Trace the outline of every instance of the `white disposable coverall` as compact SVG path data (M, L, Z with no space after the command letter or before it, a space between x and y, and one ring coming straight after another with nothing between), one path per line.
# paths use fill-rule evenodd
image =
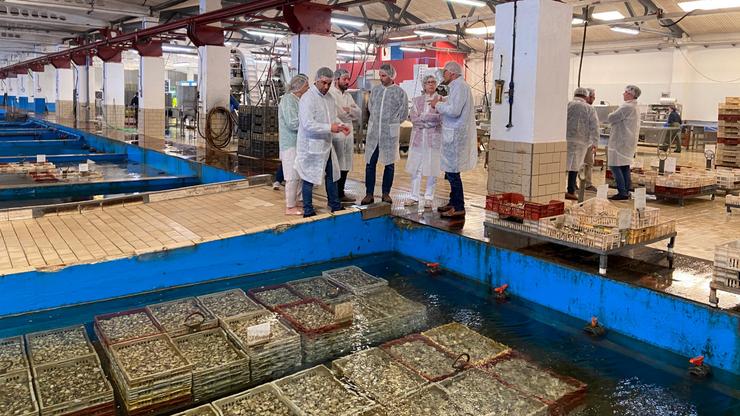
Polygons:
M370 114L366 139L365 158L366 163L369 163L375 150L379 147L379 162L383 165L393 164L400 159L399 147L400 123L408 117L408 99L404 90L395 84L387 87L379 85L372 88L368 105Z
M436 109L442 116L441 171L454 173L472 170L477 162L477 136L474 113L472 92L470 86L460 77L449 83L449 94L445 102L436 103Z
M337 122L335 103L331 94L322 95L313 84L308 91L301 97L299 104L299 125L297 141L297 151L295 167L302 179L316 185L323 184L326 166L330 156L332 161L333 180L337 181L340 176L339 165L332 144L331 124Z
M567 171L578 171L584 163L586 154L595 143L598 143L599 134L598 127L598 120L595 109L583 99L579 97L575 97L568 105L567 112L567 127L566 131L567 151Z
M636 100L632 100L623 103L618 109L609 115L607 120L610 125L610 135L607 154L609 166L626 166L631 165L636 151L640 126L640 118Z
M333 142L339 165L341 171L351 171L353 160L354 147L353 122L359 119L361 115L361 110L349 93L341 91L333 85L329 90L335 101L337 116L341 122L351 129L348 135L340 132L333 135ZM349 112L344 112L344 107L350 108Z

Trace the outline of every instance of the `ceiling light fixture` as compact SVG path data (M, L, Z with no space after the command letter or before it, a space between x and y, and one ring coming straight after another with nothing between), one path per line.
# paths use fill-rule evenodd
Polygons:
M426 37L445 37L448 35L444 34L435 32L424 31L420 30L415 30L414 33L419 36Z
M641 32L638 30L640 29L615 26L610 28L612 31L625 34L633 35L637 35Z
M390 37L389 40L401 40L415 38L418 36L414 34L415 35L406 35L402 36Z
M625 17L621 12L617 11L607 11L609 12L605 12L593 13L593 18L603 21L610 21L624 19Z
M162 45L162 50L163 52L174 53L190 53L194 54L197 53L197 49L184 46L174 45Z
M479 26L477 27L473 27L465 29L465 32L469 34L480 35L491 34L495 33L496 27L494 26Z
M740 7L740 0L699 0L697 1L689 1L679 2L678 5L682 10L686 12L690 12L696 10L713 10L729 8L736 8Z
M486 3L482 1L474 0L447 0L448 2L471 6L476 7L482 7L486 6Z
M585 22L585 20L580 18L573 18L572 21L572 25L577 25L586 23Z
M365 26L365 23L363 22L352 20L339 18L335 18L331 17L331 23L338 25L350 26L357 27L361 27Z
M484 43L495 44L495 40L493 39L485 39L484 41L486 42Z
M283 34L272 32L267 32L252 30L247 30L246 33L256 36L266 37L281 38L285 37L285 35Z
M402 51L409 52L418 52L416 53L424 52L427 50L423 48L404 47L403 47L398 48Z

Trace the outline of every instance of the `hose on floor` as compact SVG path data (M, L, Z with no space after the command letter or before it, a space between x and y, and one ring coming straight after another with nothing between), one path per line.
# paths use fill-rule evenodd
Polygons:
M207 142L211 146L218 149L225 149L230 144L236 123L233 115L226 107L214 107L208 111L206 118L205 134L200 131L200 126L198 126L198 132ZM218 124L222 127L218 131L214 132L214 120L218 120Z

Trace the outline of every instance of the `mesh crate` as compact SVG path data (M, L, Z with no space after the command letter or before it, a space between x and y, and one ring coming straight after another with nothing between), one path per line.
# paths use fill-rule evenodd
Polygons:
M180 351L193 366L192 373L192 390L193 400L197 402L232 391L237 390L249 384L250 380L250 367L249 358L232 344L224 331L220 328L216 328L174 338L173 341Z
M512 210L506 206L516 206L518 211L520 204L522 209L525 199L522 194L514 193L504 193L500 194L496 194L488 195L486 199L486 209L500 214L504 216L508 215Z
M723 268L719 267L714 267L713 282L719 283L721 286L732 289L740 290L740 272L733 270Z
M538 233L539 229L539 222L532 220L524 220L521 222L514 220L505 219L500 217L491 217L487 218L487 222L493 225L509 228L513 230L521 231L531 233Z
M552 200L546 204L531 202L526 202L524 206L524 219L529 220L538 221L539 219L564 214L565 205L563 201Z
M218 322L217 318L197 302L195 298L191 297L173 301L165 302L147 306L146 308L158 324L171 336L175 337L203 330L212 329L218 327Z
M34 383L38 397L41 416L97 414L115 414L115 405L112 386L104 375L98 359L95 353L87 356L75 358L66 361L40 365L33 369Z
M345 302L351 299L351 293L345 288L336 284L325 277L319 276L292 281L287 283L294 291L304 298L314 298L326 303L333 304Z
M503 383L490 374L478 369L469 369L440 383L448 393L451 400L459 405L473 415L488 416L494 416L505 414L528 416L544 416L549 414L547 404L533 397L527 395Z
M258 304L247 296L242 289L234 289L196 297L198 301L213 315L220 319L227 318L257 311L264 310L264 307Z
M685 197L687 196L698 195L701 191L701 187L687 188L668 187L656 185L655 190L655 194L659 196Z
M569 207L566 211L566 216L572 218L574 223L583 226L593 226L618 227L619 211L620 209L607 200L596 198L592 198L581 203L575 204Z
M177 413L173 416L222 416L222 414L217 411L215 407L211 404L205 404L205 405L194 408L183 412Z
M27 370L17 371L12 373L0 374L0 414L4 415L23 416L39 415L39 410L32 385L31 373Z
M399 294L394 289L386 287L384 289L358 297L357 301L375 310L382 311L389 315L389 331L387 339L398 338L421 330L425 328L427 323L427 311L426 306L420 303L412 301Z
M422 332L422 335L438 345L444 350L455 356L467 353L470 357L470 364L474 366L481 366L510 351L509 347L495 341L476 332L464 325L456 322L452 322L432 329L428 331Z
M648 207L643 208L645 209L637 210L632 210L630 228L633 229L648 227L658 225L660 216L660 211L658 208Z
M127 416L140 416L156 414L163 414L167 412L180 409L192 403L192 399L189 393L181 393L179 392L174 394L160 398L152 399L142 400L134 404L130 404L126 402L123 403L123 407Z
M331 368L338 378L345 380L350 384L359 388L362 392L381 404L388 404L393 401L403 398L419 390L427 382L424 378L396 362L385 352L378 348L371 348L334 361Z
M29 363L26 355L24 338L21 336L17 336L3 339L0 339L0 375L4 374L8 374L19 371L24 371L29 369Z
M674 233L676 230L676 224L675 219L667 222L652 226L636 229L631 229L627 231L626 244L638 244L656 239Z
M294 302L301 300L301 296L292 289L287 284L282 284L278 285L264 286L251 289L247 292L250 297L271 311L275 311L277 306Z
M241 393L230 396L213 402L214 409L215 407L221 416L262 415L290 415L301 416L302 412L296 408L294 404L287 400L273 384L268 383Z
M444 388L437 384L431 384L405 398L386 406L385 414L396 416L468 416L472 414L458 403L455 402Z
M573 378L557 374L550 370L541 368L533 363L528 358L521 354L513 352L501 357L481 369L496 377L501 382L521 392L548 404L552 413L557 414L566 414L582 403L585 399L587 385Z
M429 381L440 381L453 375L459 372L459 369L455 367L456 356L444 351L441 347L418 334L414 334L403 338L387 342L380 347L397 361Z
M333 282L343 287L355 295L360 295L373 292L388 286L387 280L377 277L365 272L360 268L356 266L349 266L325 271L322 274Z
M729 242L715 247L715 252L714 265L717 267L740 272L740 239L735 241Z
M383 309L372 307L356 298L352 300L353 306L353 313L352 326L350 332L350 338L352 349L357 350L369 345L374 345L395 338L397 324L397 320Z
M610 250L621 246L621 234L614 228L591 227L565 223L566 216L556 216L540 220L539 227L539 233L545 236L583 246L595 248L602 250Z
M376 405L373 401L350 390L338 380L332 374L325 366L321 365L303 371L274 382L279 391L302 412L308 416L324 416L329 415L336 416L353 415L367 410ZM317 398L331 398L331 400L317 400Z
M301 366L301 340L299 335L280 321L273 313L265 311L247 314L225 319L226 332L237 345L249 356L252 382L259 382L269 378L275 378L285 374L295 368ZM255 345L248 338L247 332L249 327L270 322L271 328L271 336L267 342Z
M740 196L731 195L727 195L726 198L726 204L729 205L740 205Z
M97 336L106 347L117 343L124 342L161 334L165 331L156 322L149 312L143 308L139 308L126 311L95 316L94 321L94 329Z
M36 366L58 362L86 356L95 353L84 326L80 325L32 333L25 336L28 347L31 365Z

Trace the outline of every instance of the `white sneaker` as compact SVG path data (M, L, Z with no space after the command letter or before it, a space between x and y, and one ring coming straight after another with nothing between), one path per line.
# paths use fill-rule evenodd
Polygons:
M413 199L409 199L404 202L404 206L412 206L418 204L418 201Z
M433 206L433 200L429 199L426 199L425 202L424 207L427 209L431 209Z
M273 190L279 190L281 185L279 182L276 181L272 184Z

